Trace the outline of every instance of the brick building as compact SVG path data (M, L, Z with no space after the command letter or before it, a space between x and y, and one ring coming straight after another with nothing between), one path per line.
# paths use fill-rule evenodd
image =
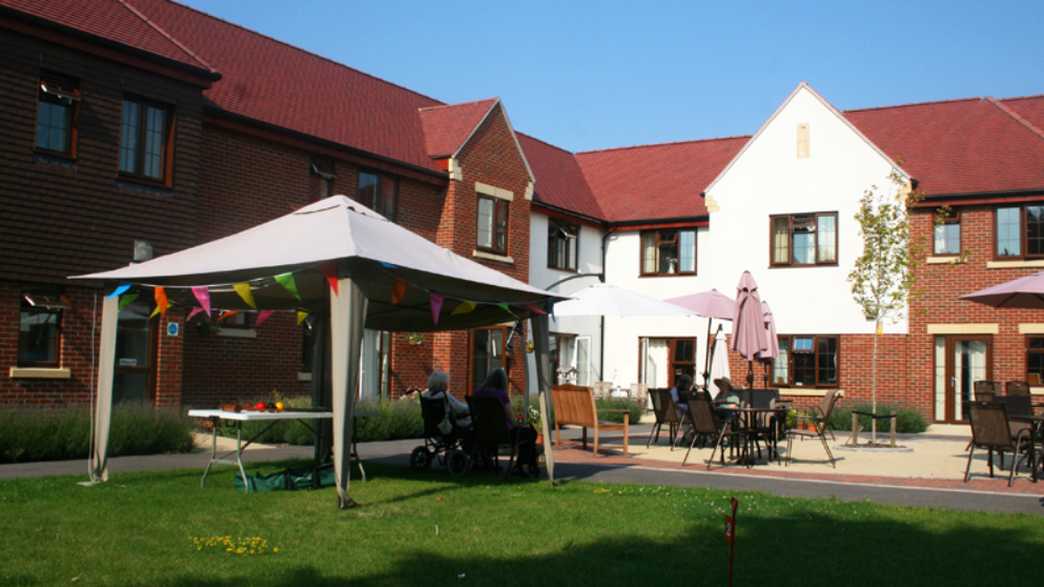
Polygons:
M573 153L513 130L505 105L495 98L456 104L442 102L167 0L0 0L0 133L0 368L0 406L57 405L88 402L94 370L99 291L66 281L65 276L113 268L147 254L164 254L256 225L329 194L344 193L442 246L542 288L574 275L564 292L603 279L660 298L714 288L730 294L742 269L753 270L773 308L786 354L769 367L774 384L799 401L811 402L833 387L858 400L869 396L869 352L873 332L851 301L845 277L861 243L851 215L861 193L895 171L927 196L914 212L916 238L932 245L918 271L921 286L904 319L885 331L878 395L885 402L912 405L934 420L961 420L958 400L975 378L1026 379L1044 391L1044 318L1034 311L996 310L958 300L958 295L1039 269L1044 259L1044 97L963 100L841 112L803 83L754 135ZM249 314L217 323L187 322L184 304L153 320L147 294L123 311L118 343L117 400L158 405L209 404L228 398L303 392L308 386L306 330L282 314L255 329ZM552 323L561 379L668 386L678 373L702 371L705 321L696 318L675 320L563 319ZM392 397L422 383L434 367L450 371L453 390L468 391L495 365L503 365L511 324L499 328L418 336L368 332L363 355L363 394ZM514 391L525 389L522 368L511 369ZM733 356L735 378L743 380L744 366ZM510 362L522 365L521 344ZM951 213L937 225L940 206Z

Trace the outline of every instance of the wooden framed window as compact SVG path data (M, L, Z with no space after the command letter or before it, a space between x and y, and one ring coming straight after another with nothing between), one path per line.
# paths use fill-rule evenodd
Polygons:
M49 292L27 291L21 295L18 341L17 346L17 367L58 367L60 363L60 344L62 317L64 306L56 293Z
M961 231L960 216L959 212L952 210L940 210L936 215L933 228L933 255L956 255L960 254Z
M493 327L470 330L469 361L469 394L473 393L479 389L493 370L500 368L510 371L509 367L507 343L511 329L506 327Z
M680 230L660 230L642 231L641 236L641 276L692 275L697 274L697 234L696 229L682 229Z
M837 387L839 379L839 363L840 352L839 337L835 335L788 335L778 337L780 353L774 361L772 372L772 377L774 385L813 387Z
M391 176L370 171L359 172L356 196L356 200L362 203L391 221L396 221L397 215L397 206L399 187L399 182L397 178Z
M80 96L77 80L54 74L42 74L39 82L35 140L35 150L44 153L69 158L76 158L78 113Z
M1038 386L1044 384L1044 336L1026 336L1026 376L1025 380L1031 385Z
M325 157L313 157L310 162L310 173L315 178L313 181L313 199L322 199L334 195L334 182L336 178L335 171L335 164L332 159Z
M508 248L508 221L509 201L500 198L479 194L477 202L476 249L505 256Z
M995 257L999 259L1031 259L1044 258L1044 204L1031 204L1023 206L1000 207L995 210L995 229L994 233L995 251Z
M548 220L548 268L575 272L577 268L577 261L579 245L579 227L574 225L553 219Z
M120 175L169 185L171 181L173 146L173 121L172 110L170 106L137 98L128 97L123 99L121 126L121 135L119 165Z
M770 216L770 267L795 266L837 265L838 235L837 212L818 212L803 214L777 215Z
M687 375L695 381L696 367L696 338L673 338L641 337L639 341L639 351L640 357L639 372L640 380L651 388L668 388L674 386L676 377L683 374Z

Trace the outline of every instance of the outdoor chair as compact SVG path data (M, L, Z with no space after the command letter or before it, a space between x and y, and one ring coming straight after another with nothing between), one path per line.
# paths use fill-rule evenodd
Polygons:
M1030 388L1028 383L1024 381L1008 381L1005 386L1007 396L1030 396L1031 394Z
M714 439L712 452L707 462L707 468L710 469L716 453L719 454L721 464L725 465L724 440L728 436L734 441L735 434L732 425L732 420L719 418L713 408L712 403L704 397L698 396L687 401L689 408L686 415L693 432L692 438L683 460L683 466L686 464L691 452L699 438L706 436Z
M447 465L452 473L465 473L471 466L471 458L462 449L464 432L455 426L446 434L439 428L447 414L448 403L445 397L433 399L419 396L424 430L423 445L417 447L411 452L410 463L412 468L420 470L429 468L436 458L440 464Z
M828 431L828 423L839 397L838 390L828 390L817 408L819 413L811 416L798 416L798 423L805 421L811 421L814 425L814 430L804 430L797 426L787 431L787 454L786 461L788 465L792 459L793 438L798 437L819 439L826 452L832 466L836 469L836 461L832 454L826 438Z
M995 397L1001 395L1002 386L1001 386L1000 382L987 380L974 381L974 401L990 401Z
M993 464L993 452L1011 451L1014 455L1007 485L1011 486L1019 463L1029 457L1029 452L1034 450L1030 431L1024 429L1016 433L1013 429L1008 410L1003 402L972 402L969 407L969 417L972 434L972 447L969 451L964 479L964 483L970 479L970 468L975 448L988 449L989 476L994 477ZM1020 460L1019 455L1024 452L1023 448L1027 448Z
M675 447L678 433L682 423L681 418L675 405L671 398L669 390L660 388L649 389L649 396L653 404L653 410L656 420L651 430L647 444L647 449L653 442L657 442L663 425L667 424L671 450Z
M771 413L757 413L755 419L754 438L759 458L761 457L761 442L765 443L770 452L770 458L773 453L778 457L778 448L777 444L782 425L776 415ZM751 389L749 395L748 405L753 408L764 409L775 408L780 401L778 389Z
M519 449L517 436L513 437L507 423L503 406L498 399L489 397L468 397L475 436L475 448L480 458L485 462L491 459L495 471L499 471L499 457L501 449L505 447L509 449L509 456L508 465L503 473L505 477L511 474Z

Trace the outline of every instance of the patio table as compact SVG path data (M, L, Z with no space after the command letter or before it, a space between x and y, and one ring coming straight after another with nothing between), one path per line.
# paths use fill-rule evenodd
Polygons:
M188 411L188 416L206 419L212 423L212 447L211 456L201 478L201 487L205 487L207 477L211 468L215 463L233 465L237 467L244 484L244 492L250 493L250 485L243 465L242 452L280 421L295 420L300 422L312 432L318 443L318 429L310 424L310 420L332 419L333 413L329 411L312 411L298 410L277 412L259 411L245 411L235 412L218 409L193 409ZM217 448L218 428L222 420L234 423L236 432L236 449L218 455ZM268 422L268 424L244 442L242 436L242 426L244 422ZM353 442L351 458L355 459L359 466L362 477L365 481L365 473ZM314 482L318 483L319 462L315 467Z
M736 406L724 404L720 404L714 407L719 411L728 412L735 416L737 421L742 421L739 431L743 439L740 449L740 456L737 462L745 465L749 468L754 465L753 449L756 441L757 431L756 421L759 414L777 414L785 413L786 406L762 407ZM779 458L778 448L774 447L767 447L770 455L775 454Z

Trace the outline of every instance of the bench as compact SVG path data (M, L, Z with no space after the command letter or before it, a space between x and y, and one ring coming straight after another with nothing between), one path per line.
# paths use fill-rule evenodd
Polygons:
M852 419L850 437L848 444L850 446L857 446L859 434L862 430L860 416L865 416L876 421L889 420L889 444L892 448L896 446L896 437L897 413L893 411L886 413L875 414L868 411L853 410L851 414Z
M593 454L598 455L600 440L600 432L604 430L608 431L623 430L623 454L629 454L629 413L625 410L608 410L612 412L624 412L624 423L607 422L598 420L597 410L593 393L591 387L564 384L552 387L552 401L554 413L555 435L555 443L561 445L560 428L564 426L580 426L583 430L583 448L586 449L587 429L591 428L593 432Z

